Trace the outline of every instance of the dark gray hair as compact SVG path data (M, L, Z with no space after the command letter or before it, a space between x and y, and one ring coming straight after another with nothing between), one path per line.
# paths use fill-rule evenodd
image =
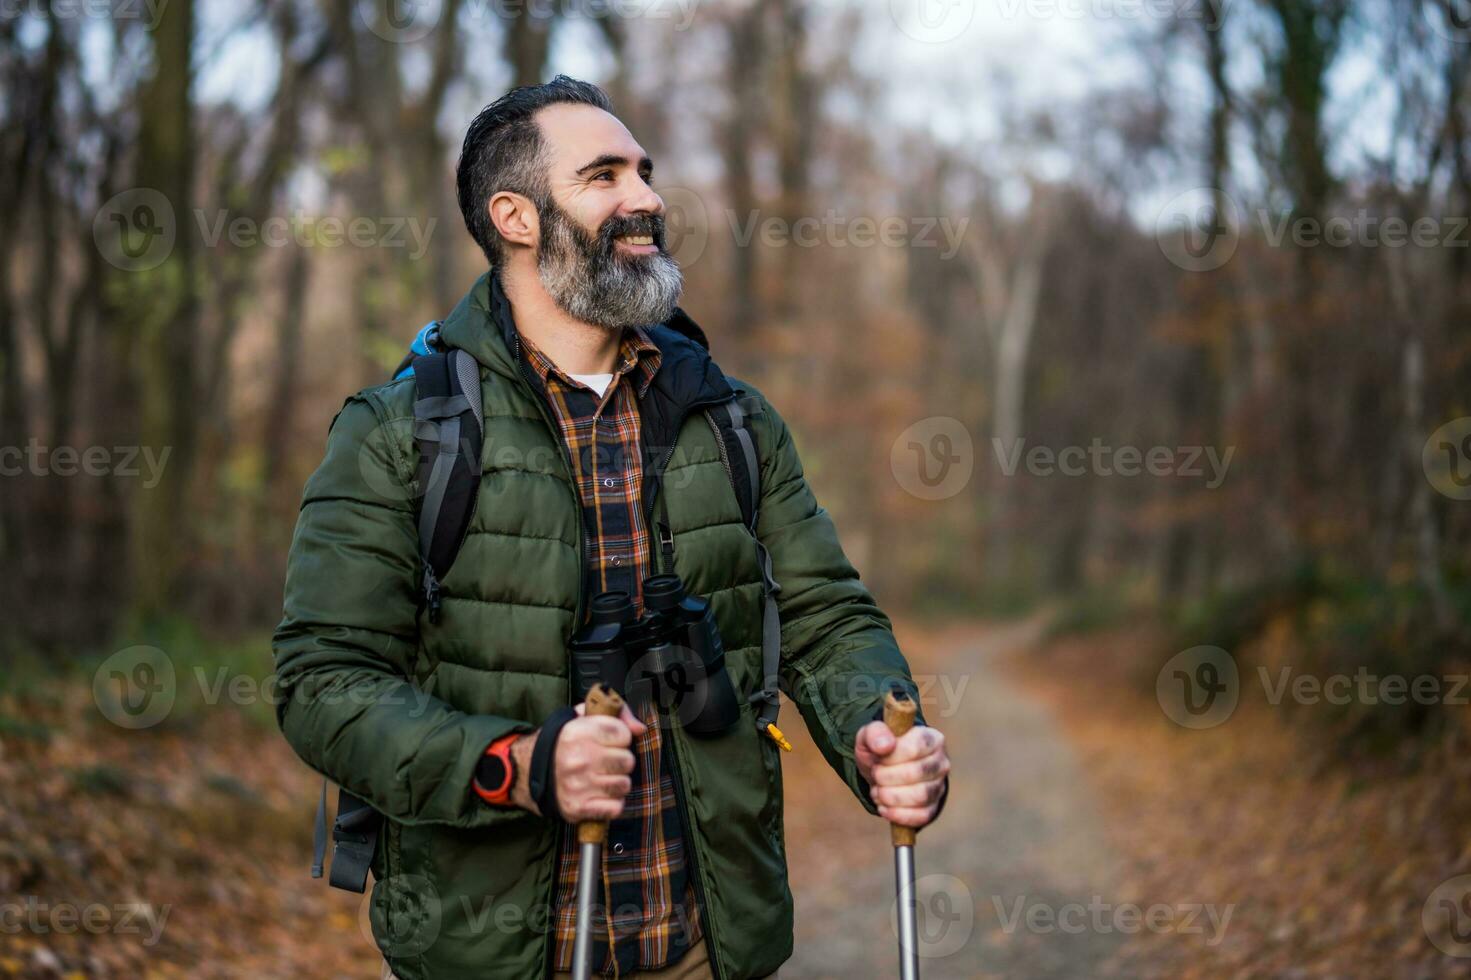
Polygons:
M550 196L540 131L533 118L540 109L563 103L589 105L612 113L611 101L598 86L560 74L547 83L517 87L483 109L468 126L457 167L456 179L458 203L467 229L493 266L502 259L503 241L488 215L487 202L496 192L507 191L523 194L539 206Z

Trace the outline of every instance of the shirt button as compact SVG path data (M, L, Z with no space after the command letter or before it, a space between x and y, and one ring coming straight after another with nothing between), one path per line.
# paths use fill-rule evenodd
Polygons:
M611 557L610 562L614 567L618 567L622 565L622 560L621 556L616 555Z
M624 851L624 845L621 843L616 843L613 847L613 853L621 855Z
M615 487L617 483L616 479L612 478L605 478L603 481L603 485L607 488L611 488Z

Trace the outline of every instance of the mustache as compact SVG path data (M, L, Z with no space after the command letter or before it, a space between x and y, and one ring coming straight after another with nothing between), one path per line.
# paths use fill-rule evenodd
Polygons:
M604 254L611 254L616 238L628 235L652 236L656 248L661 252L665 252L665 220L661 214L638 214L636 215L616 215L608 219L599 230L598 243Z

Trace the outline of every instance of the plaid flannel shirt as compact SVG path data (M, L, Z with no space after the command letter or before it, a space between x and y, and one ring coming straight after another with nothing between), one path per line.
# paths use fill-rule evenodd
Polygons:
M642 610L641 585L653 565L643 505L639 403L659 367L660 353L643 330L625 331L613 378L603 396L568 376L522 336L523 354L538 379L566 447L582 505L585 539L584 593L589 596L612 589L627 591ZM634 740L636 766L622 816L611 823L603 854L604 894L612 923L603 908L594 909L594 970L613 975L660 969L676 961L701 938L701 930L680 812L655 707L646 705L637 712L649 731ZM574 834L565 834L560 852L552 921L555 970L570 971L575 932L578 851Z

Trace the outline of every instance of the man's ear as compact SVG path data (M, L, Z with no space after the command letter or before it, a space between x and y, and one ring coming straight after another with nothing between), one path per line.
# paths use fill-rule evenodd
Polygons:
M488 212L493 224L503 239L509 242L534 248L539 240L539 216L533 203L525 196L510 191L501 191L493 195L487 203Z

